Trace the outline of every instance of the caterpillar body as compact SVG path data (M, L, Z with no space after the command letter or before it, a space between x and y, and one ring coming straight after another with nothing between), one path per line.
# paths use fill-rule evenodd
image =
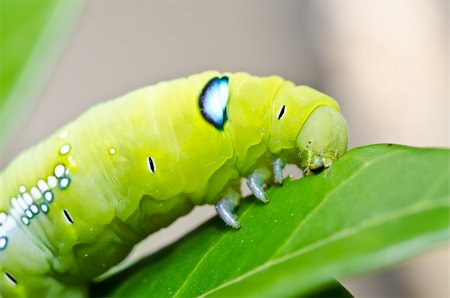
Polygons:
M247 184L257 199L266 202L263 186L282 182L284 164L295 163L308 174L329 166L345 152L347 147L347 126L336 102L326 95L306 86L298 86L277 76L267 77L255 77L245 73L221 73L210 71L188 77L143 88L111 101L96 106L52 135L46 140L19 155L0 175L0 293L2 297L55 296L86 296L89 282L125 257L134 245L151 233L168 225L180 216L189 212L195 205L215 204L218 215L231 227L238 228L239 224L233 212L240 200L239 184L241 176L247 178Z

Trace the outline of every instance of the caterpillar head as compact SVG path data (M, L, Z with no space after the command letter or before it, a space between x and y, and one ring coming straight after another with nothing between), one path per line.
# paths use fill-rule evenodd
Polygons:
M296 139L296 146L299 150L300 166L307 175L313 172L319 171L330 166L335 161L344 154L347 148L347 141L348 137L346 121L342 115L337 111L327 106L320 106L313 111L304 124Z
M340 112L337 103L331 98L324 94L306 86L297 86L281 92L275 101L272 123L272 134L270 140L271 151L283 155L285 159L296 164L303 170L306 175L316 172L328 167L335 161L344 154L347 148L348 136L348 131L346 121Z

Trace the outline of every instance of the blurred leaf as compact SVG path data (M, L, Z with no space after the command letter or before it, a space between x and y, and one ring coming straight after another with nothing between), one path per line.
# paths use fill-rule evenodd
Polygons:
M335 280L334 282L332 282L328 285L316 291L311 292L306 295L308 297L313 297L318 298L322 297L347 298L354 297L345 287ZM302 295L295 295L295 297L302 297Z
M175 297L211 296L229 297L242 296L265 297L282 297L315 293L338 278L348 277L390 266L444 242L449 239L449 173L450 151L443 149L422 149L392 145L372 145L351 150L332 167L319 174L288 183L282 187L269 190L270 202L266 207L256 203L254 199L246 200L238 212L242 227L238 232L229 229L216 217L177 242L94 286L93 295L108 296Z
M7 138L14 133L13 125L17 125L14 121L23 119L30 109L30 103L37 98L38 88L44 84L48 78L49 73L57 58L62 45L69 35L74 16L78 15L83 1L39 0L0 0L0 118L1 122L0 129L0 155L3 151Z

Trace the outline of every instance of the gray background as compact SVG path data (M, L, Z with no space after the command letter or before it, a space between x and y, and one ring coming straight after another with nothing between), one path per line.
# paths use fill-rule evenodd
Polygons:
M182 1L142 1L95 0L88 2L77 25L34 109L0 158L0 166L4 167L17 153L41 140L97 102L112 98L141 86L210 69L225 71L246 71L256 75L278 74L297 83L311 85L339 99L350 128L350 147L381 142L391 142L419 146L449 146L448 2L443 0L357 0L313 1L274 0ZM346 281L345 285L357 296L386 296L449 297L449 248L444 247L383 273ZM211 206L195 209L194 214L176 222L174 226L151 237L137 248L133 259L172 241L181 233L214 214Z

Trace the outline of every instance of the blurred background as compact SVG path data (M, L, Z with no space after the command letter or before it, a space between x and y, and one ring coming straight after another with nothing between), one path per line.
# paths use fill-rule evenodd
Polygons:
M219 1L197 0L188 1L148 0L121 1L117 0L57 1L46 0L50 4L57 4L43 17L49 20L44 29L50 37L60 36L51 43L44 40L32 47L18 46L29 58L23 73L30 73L37 64L46 66L37 81L32 81L33 88L13 88L0 93L11 95L9 101L1 106L0 126L11 134L0 145L0 169L4 167L20 151L38 142L97 102L113 98L139 87L211 69L222 71L244 71L257 75L277 74L297 83L310 85L336 98L340 103L350 129L350 147L385 142L431 147L449 147L449 101L448 0L331 0L327 1L297 0L237 0ZM357 297L449 297L449 247L443 247L388 271L342 282ZM199 208L167 229L152 236L136 249L131 259L135 259L172 241L215 214L211 206ZM19 20L21 24L31 20L38 10L30 4L37 1L16 0L30 6L25 17ZM0 68L8 68L11 54L2 49L0 57ZM8 18L8 0L0 0L2 21ZM16 33L17 45L23 42ZM21 75L21 81L27 81L26 75ZM3 76L1 84L7 84Z

